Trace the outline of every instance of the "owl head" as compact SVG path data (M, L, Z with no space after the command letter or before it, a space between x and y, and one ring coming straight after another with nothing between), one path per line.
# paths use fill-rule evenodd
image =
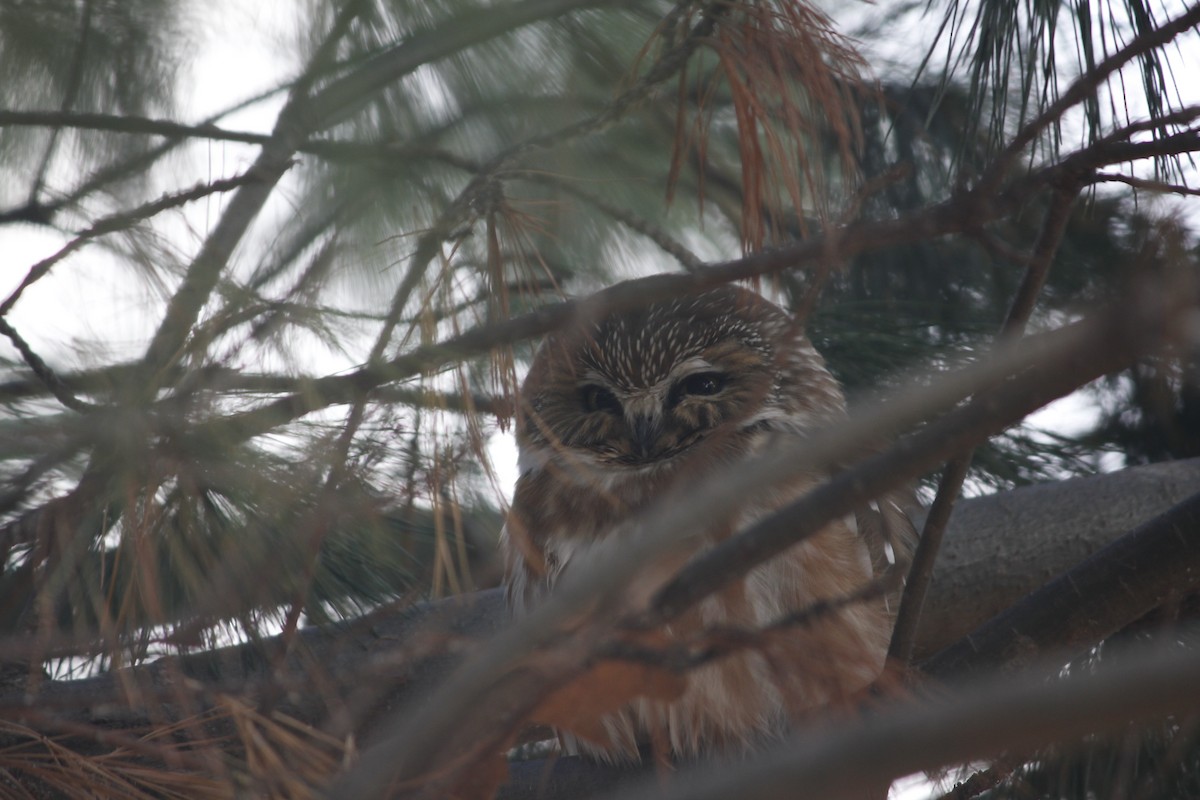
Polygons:
M537 352L522 391L522 413L518 420L518 439L524 456L562 454L594 467L639 468L669 462L711 439L780 426L800 427L821 413L843 409L841 394L819 356L787 314L755 292L732 286L724 286L701 293L672 299L575 325L548 337Z

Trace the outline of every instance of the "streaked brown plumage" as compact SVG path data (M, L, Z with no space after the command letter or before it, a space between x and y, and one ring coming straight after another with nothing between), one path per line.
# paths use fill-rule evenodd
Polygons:
M752 291L727 286L608 317L551 335L539 348L522 390L517 432L521 470L504 537L508 597L519 614L550 590L562 570L576 568L596 541L621 534L621 525L663 495L718 471L732 468L779 437L798 436L846 415L842 392L817 352L785 312ZM611 761L637 758L637 745L652 730L665 735L677 757L744 749L785 730L789 717L826 704L845 700L877 677L893 622L883 602L853 604L811 624L792 628L763 651L732 656L689 673L684 695L673 703L641 699L605 720L608 742L579 742L566 735L567 746ZM818 600L841 597L867 582L877 568L861 526L849 519L833 524L749 574L672 625L669 634L682 637L708 626L733 625L758 628ZM746 526L807 491L824 476L812 475L777 488L770 500L737 510L738 527ZM907 520L886 502L895 547L906 545ZM704 533L709 543L735 532L727 525Z

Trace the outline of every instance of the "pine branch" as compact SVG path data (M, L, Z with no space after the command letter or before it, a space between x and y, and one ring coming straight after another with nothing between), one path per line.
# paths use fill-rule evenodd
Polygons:
M383 87L424 65L529 23L595 4L596 0L524 0L516 5L476 11L449 19L426 33L409 39L318 90L311 97L294 91L279 117L270 139L249 172L258 179L235 193L185 275L143 357L143 368L148 376L142 394L153 391L157 384L156 374L175 360L199 313L218 282L233 251L279 181L292 163L292 157L310 134L336 124L361 107ZM325 65L316 59L305 72L311 75ZM337 25L328 41L336 40L345 27ZM328 54L330 45L320 48L318 58ZM301 81L300 90L308 87Z
M1099 86L1130 61L1162 48L1177 37L1200 24L1200 4L1196 4L1159 28L1139 34L1128 44L1089 70L1077 80L1059 97L1044 108L1038 116L1021 128L1000 154L984 172L979 185L994 190L1011 171L1028 145L1034 141L1042 132L1062 118L1069 109L1095 94Z
M535 151L561 145L584 136L596 133L620 119L647 96L658 85L678 72L706 34L712 31L715 15L707 15L682 42L663 54L657 61L634 85L622 92L598 113L554 131L532 136L514 144L493 157L477 171L472 179L447 206L438 219L418 240L403 277L396 288L378 343L388 344L405 307L445 240L469 223L479 218L490 206L496 176L522 156ZM671 13L672 18L693 4L691 0L682 0Z
M46 276L54 266L96 238L131 228L138 223L168 210L211 195L234 190L256 180L251 172L242 175L200 184L185 190L167 195L130 210L118 212L100 219L78 234L59 250L31 267L22 281L0 305L0 317L7 315L28 287Z
M0 109L0 126L20 126L66 128L115 132L136 135L151 135L177 139L196 138L261 145L267 144L270 140L270 135L226 129L212 123L187 124L165 119L157 119L132 115L62 110L55 111Z
M68 409L82 413L94 408L74 396L59 377L32 348L27 342L4 317L0 314L0 333L9 338L29 367L58 401Z
M658 275L613 287L589 299L565 301L501 322L472 329L444 342L417 347L386 362L365 366L352 373L318 379L308 393L285 396L250 412L204 423L204 433L240 442L329 405L349 401L360 393L390 382L400 381L555 330L575 319L637 307L725 283L792 269L803 269L827 261L846 263L855 255L955 233L970 233L1017 211L1042 189L1077 181L1087 182L1089 174L1106 166L1169 154L1200 152L1200 134L1188 131L1148 142L1099 142L1013 182L1006 190L997 194L976 189L958 190L948 201L892 219L853 222L799 243L703 267L685 275Z

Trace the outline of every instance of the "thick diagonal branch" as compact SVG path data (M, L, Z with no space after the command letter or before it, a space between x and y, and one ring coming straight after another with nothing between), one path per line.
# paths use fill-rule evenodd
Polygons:
M920 665L928 675L958 682L985 671L1023 669L1049 651L1064 654L1101 641L1170 599L1200 589L1200 494L1196 494L1142 525L1032 593L966 637Z
M1049 402L1101 376L1128 366L1138 357L1161 346L1186 310L1193 308L1187 296L1170 300L1153 290L1128 304L1115 305L1085 323L1059 332L1052 347L1043 347L1025 366L995 388L839 475L738 535L725 540L688 564L655 600L647 624L668 621L756 566L873 498L935 467L941 460L975 446ZM1035 347L1033 339L1022 342L1025 347ZM1167 308L1183 298L1183 305Z

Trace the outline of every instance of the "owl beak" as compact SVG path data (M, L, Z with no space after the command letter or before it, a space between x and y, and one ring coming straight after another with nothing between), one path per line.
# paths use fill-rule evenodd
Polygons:
M660 432L660 421L657 415L640 414L633 417L631 421L631 427L633 435L633 443L639 458L647 458L654 453L654 447Z

